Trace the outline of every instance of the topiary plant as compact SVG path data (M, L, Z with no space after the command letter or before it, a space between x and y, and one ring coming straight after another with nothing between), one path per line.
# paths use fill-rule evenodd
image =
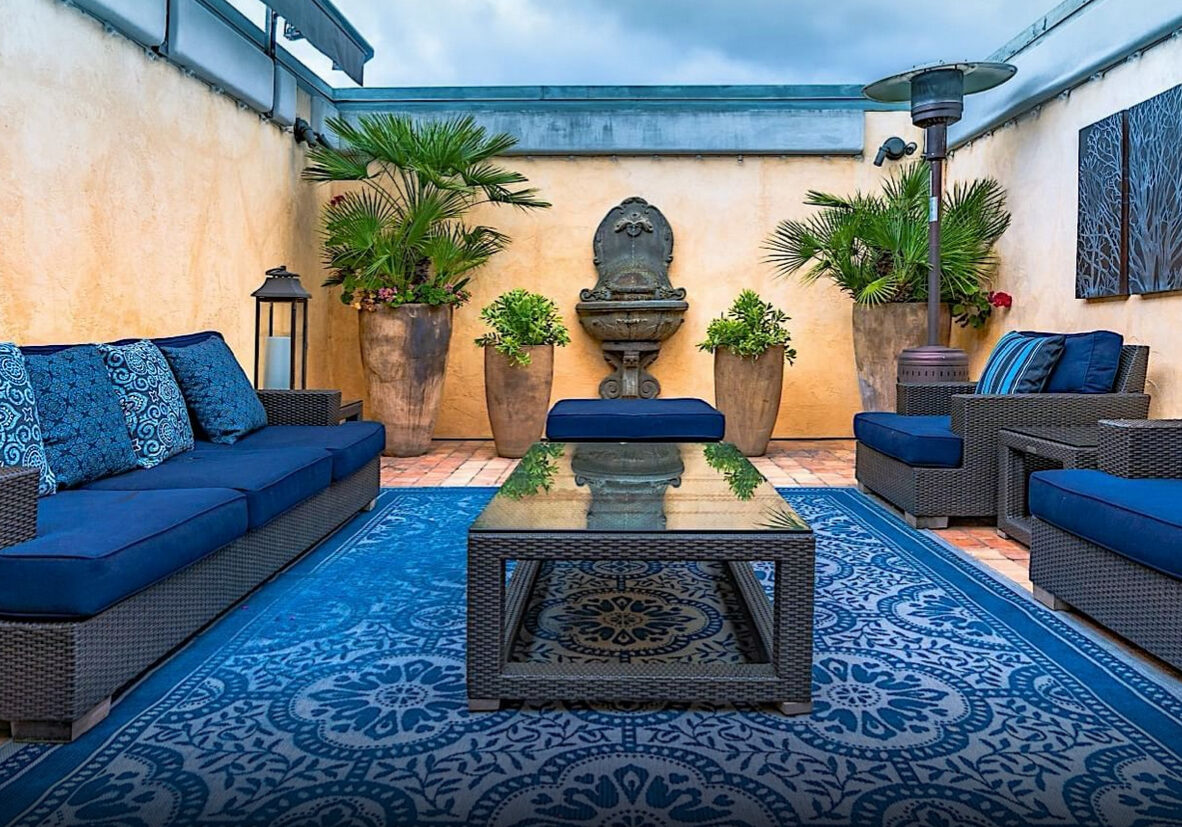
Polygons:
M545 296L517 288L504 293L482 309L480 318L488 324L492 331L476 339L475 344L485 347L493 347L508 358L514 365L525 366L531 362L525 347L551 344L563 347L570 342L569 332L562 321L556 303Z
M758 294L748 289L742 291L727 312L714 320L708 326L706 339L698 345L699 349L713 353L720 348L724 348L744 358L757 358L775 346L783 345L785 349L785 358L791 365L798 353L790 346L790 335L786 325L791 317L768 302L764 302Z

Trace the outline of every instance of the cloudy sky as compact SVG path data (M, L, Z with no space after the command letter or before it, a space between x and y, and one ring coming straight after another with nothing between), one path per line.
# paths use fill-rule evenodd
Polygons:
M688 84L865 82L933 59L983 59L1055 5L1055 0L626 0L333 0L375 47L376 55L366 68L366 86L545 84ZM353 85L338 71L327 78L336 86Z

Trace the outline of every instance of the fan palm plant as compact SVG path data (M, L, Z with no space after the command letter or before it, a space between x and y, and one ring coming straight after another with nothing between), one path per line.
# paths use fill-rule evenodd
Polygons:
M309 150L305 179L317 182L357 182L362 185L332 198L323 210L322 233L327 266L331 272L325 286L342 286L341 301L364 310L418 303L431 305L460 304L469 297L465 288L472 273L508 244L509 237L492 227L466 223L465 215L481 204L510 205L527 210L548 207L523 175L493 162L517 143L513 135L489 133L469 116L421 123L403 115L374 114L363 116L355 123L336 117L327 123L340 139L341 147L315 146Z
M914 163L904 166L883 182L881 195L856 193L848 198L810 190L804 203L821 210L803 221L782 221L765 244L769 260L782 276L797 273L808 283L827 277L859 303L916 302L927 300L929 173L927 164ZM984 325L992 308L988 287L998 264L994 246L1012 220L1005 208L1006 192L996 180L987 178L955 185L945 199L941 243L941 299L952 304L954 316L963 324Z

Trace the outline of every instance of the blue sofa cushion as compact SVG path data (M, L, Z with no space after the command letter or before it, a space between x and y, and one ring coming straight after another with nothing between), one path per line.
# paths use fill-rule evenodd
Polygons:
M1114 390L1124 338L1120 334L1110 331L1100 330L1081 333L1064 334L1064 349L1048 380L1045 391L1051 393L1109 393ZM1032 332L1023 334L1035 336L1053 336L1058 334Z
M547 416L546 435L553 441L653 441L676 442L715 442L721 440L725 431L725 420L721 413L703 400L691 398L660 398L656 399L566 399L555 404Z
M1051 373L1057 364L1064 349L1065 337L1057 335L1031 335L1015 332L1004 334L991 353L977 385L976 392L980 394L1001 394L1006 395L1040 393L1044 391Z
M332 461L328 452L317 449L293 449L280 451L191 451L176 456L153 468L138 470L92 483L87 490L153 490L219 488L233 489L245 494L249 515L249 529L258 528L302 501L328 487L332 477Z
M39 503L37 538L0 550L0 615L43 618L85 618L97 613L201 559L245 533L248 518L246 501L240 493L223 489L196 489L181 491L64 491Z
M56 492L56 479L47 461L38 412L24 357L19 348L10 343L0 343L0 465L36 468L39 472L39 496L47 496Z
M1182 579L1182 479L1127 479L1095 470L1073 470L1041 471L1032 475L1029 490L1030 511L1034 515L1057 527L1144 565L1176 578Z
M176 377L192 415L193 423L209 442L230 444L267 424L266 413L247 377L227 345L220 337L210 336L193 344L183 345L159 344Z
M137 462L118 397L98 351L94 346L84 345L65 349L49 354L25 354L25 360L37 405L48 462L54 473L59 487L71 487L135 468Z
M156 345L146 339L128 344L97 346L120 401L127 427L140 467L150 468L179 453L193 448L194 436L184 398L165 358Z
M385 444L385 433L383 425L375 422L344 422L337 426L268 426L248 435L231 447L208 442L197 442L196 450L234 451L239 450L285 450L293 448L318 448L326 451L332 456L332 476L334 481L344 479L359 470L383 451Z
M862 412L854 417L854 433L858 441L879 452L913 467L955 468L961 465L963 446L962 438L951 430L951 416L908 416L887 412Z

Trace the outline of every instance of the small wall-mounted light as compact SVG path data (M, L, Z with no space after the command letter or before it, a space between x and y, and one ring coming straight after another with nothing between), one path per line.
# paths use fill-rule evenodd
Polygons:
M901 137L893 136L884 141L878 151L873 163L877 167L881 167L886 159L896 161L913 154L917 149L917 144L913 142L905 142Z
M311 146L321 141L320 137L306 120L297 117L293 126L293 134L294 138L297 143L305 143Z

